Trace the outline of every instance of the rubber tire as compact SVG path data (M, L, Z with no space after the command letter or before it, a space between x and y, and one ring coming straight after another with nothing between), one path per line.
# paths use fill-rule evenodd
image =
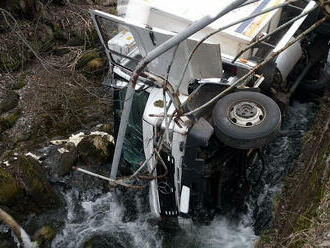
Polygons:
M267 144L276 137L279 132L281 123L281 112L279 107L272 99L265 95L257 92L242 91L229 94L220 99L214 107L212 115L215 132L218 139L226 145L235 148L243 149L258 148ZM229 111L233 104L246 100L252 101L263 107L266 114L263 121L254 127L243 127L236 125L229 120Z

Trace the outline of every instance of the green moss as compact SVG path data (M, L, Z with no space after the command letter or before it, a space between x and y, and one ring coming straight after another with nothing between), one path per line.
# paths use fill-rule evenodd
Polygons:
M5 169L1 168L0 169L0 205L2 204L6 205L10 205L14 203L17 196L19 192L19 187L18 189L17 183L14 177L8 172Z
M16 111L10 114L6 117L0 117L0 133L14 126L16 122L20 116L20 111Z
M290 248L299 248L303 247L303 246L305 243L305 241L300 239L298 239L294 241L287 247Z
M112 7L109 9L109 13L113 15L117 15L118 13L116 7Z
M66 41L66 38L63 31L58 25L54 23L52 27L53 28L54 36L55 39L58 40L62 41Z
M92 59L92 60L88 62L87 67L88 71L92 72L93 71L100 70L104 65L103 60L100 58L96 58Z
M15 85L13 85L12 89L14 90L18 90L26 86L26 81L27 73L25 73L19 76Z
M8 72L16 71L21 67L22 63L22 61L20 57L18 56L13 56L9 51L7 52L1 52L0 55L0 72Z
M54 230L51 226L47 225L45 226L42 227L42 228L38 230L34 236L34 238L40 247L41 246L45 244L45 243L49 243L54 239L55 235L56 234Z
M95 50L90 50L86 52L85 53L78 61L76 67L78 69L85 69L86 71L86 65L88 71L88 63L93 60L99 58L100 58L99 53Z
M36 160L29 156L19 156L16 162L15 166L18 171L18 175L20 178L21 183L22 181L22 186L28 195L37 203L38 203L38 207L52 207L50 208L59 207L60 203L59 199L48 182L46 180L44 177L45 172L43 170L40 165Z

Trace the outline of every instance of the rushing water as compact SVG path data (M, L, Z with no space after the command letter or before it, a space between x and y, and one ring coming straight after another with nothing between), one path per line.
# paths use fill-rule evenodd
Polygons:
M83 201L77 204L74 196L74 192L70 192L65 196L68 204L68 211L66 223L64 229L54 240L52 246L55 247L83 247L86 240L96 236L99 240L96 247L223 247L227 248L242 247L252 247L253 243L256 239L251 223L250 215L245 215L239 220L231 221L221 216L218 217L208 225L194 225L191 223L185 223L179 227L176 223L163 223L157 220L148 212L141 195L137 195L132 201L137 207L137 217L132 220L127 220L125 215L129 214L125 205L118 203L113 193L108 193L103 195L94 201Z
M174 223L164 223L153 217L149 212L147 198L147 192L133 192L129 191L119 192L119 201L114 193L101 194L96 196L91 192L80 192L73 190L66 193L65 197L67 204L67 215L63 229L58 233L52 243L52 248L67 247L84 247L87 240L92 240L93 247L201 247L244 248L252 247L258 237L255 233L256 229L260 230L269 227L271 219L272 203L272 197L281 190L281 180L289 171L293 161L299 153L301 146L301 140L309 125L316 111L316 106L310 103L306 104L295 103L290 108L283 124L282 133L274 142L267 146L264 152L266 163L266 169L261 183L253 188L249 202L250 210L245 214L237 218L218 216L210 223L204 225L200 224L185 223L181 225Z

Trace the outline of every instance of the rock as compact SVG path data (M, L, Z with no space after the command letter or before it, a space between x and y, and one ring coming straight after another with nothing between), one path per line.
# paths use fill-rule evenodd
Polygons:
M40 12L42 8L41 7L41 3L37 0L5 0L1 2L0 7L4 7L7 10L16 15L18 15L22 14L27 18L32 19L36 17Z
M114 133L114 127L112 123L107 123L105 124L101 124L97 126L97 130L103 132L110 134Z
M70 173L72 169L72 167L75 163L77 158L77 150L74 144L70 143L68 143L63 147L58 149L59 155L57 172L58 176L64 176Z
M7 129L8 129L14 126L14 125L20 116L20 112L19 110L11 113L4 117L1 117L0 115L0 133L1 133Z
M16 247L15 244L13 237L11 235L11 231L9 231L9 228L7 232L1 232L0 235L0 248L9 248Z
M20 196L22 192L19 188L16 180L8 171L3 168L0 167L0 205L12 206Z
M79 158L80 159L78 160L87 165L101 165L107 162L112 157L114 149L114 144L105 137L104 137L97 135L91 135L82 139L82 141L78 144L77 149Z
M34 212L42 212L42 211L56 208L60 206L60 200L46 179L44 170L40 165L38 161L30 156L17 156L19 157L10 160L10 171L17 181L18 187L24 191L25 199L21 199L17 204L21 204L25 202L24 208L28 209Z
M51 241L52 241L55 236L55 232L53 228L51 226L47 225L39 229L33 236L33 240L37 242L40 247L50 246Z
M1 88L0 89L0 114L12 109L16 107L18 103L19 97L14 91L10 90L5 90Z

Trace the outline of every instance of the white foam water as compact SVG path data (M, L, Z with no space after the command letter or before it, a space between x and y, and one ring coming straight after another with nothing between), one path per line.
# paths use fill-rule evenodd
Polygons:
M253 231L250 215L245 215L238 221L231 221L225 217L218 217L207 225L186 225L182 227L168 225L165 231L151 214L146 213L141 210L143 205L140 198L132 199L139 206L137 218L132 221L125 221L123 217L126 212L127 215L126 207L115 200L113 193L108 193L101 196L93 201L88 201L77 202L75 198L75 192L73 191L66 194L67 212L66 222L63 229L55 238L52 243L52 248L73 247L83 247L88 240L95 236L98 238L104 236L104 247L139 247L143 248L154 247L198 247L247 248L252 247L257 238Z

